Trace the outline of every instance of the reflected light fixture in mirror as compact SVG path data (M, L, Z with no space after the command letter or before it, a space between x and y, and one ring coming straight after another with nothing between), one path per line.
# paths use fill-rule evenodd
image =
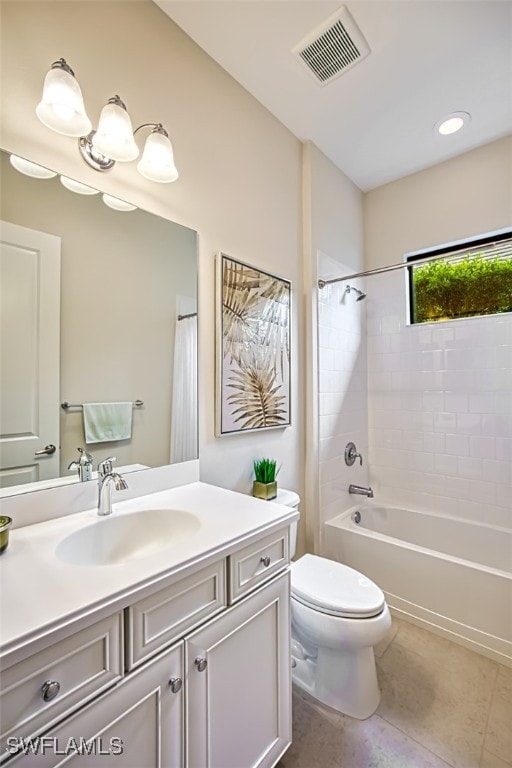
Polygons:
M55 177L57 173L42 166L13 154L11 154L9 159L11 164L15 169L24 174L33 178L48 179Z
M86 195L91 195L98 194L99 190L84 184L68 177L60 175L60 180L63 186L74 193Z
M143 156L137 166L138 172L149 180L161 183L175 182L179 176L175 165L173 149L167 133L161 123L144 123L133 130L131 121L125 105L118 95L113 96L102 109L97 131L92 130L92 125L86 113L81 90L72 70L62 57L52 65L45 78L41 102L36 106L36 114L44 125L60 134L79 138L79 147L82 157L90 166L99 171L109 171L118 162L131 162L139 157L139 150L134 137L144 127L152 130L146 140Z
M106 205L114 210L118 211L125 212L136 210L136 206L116 197L107 194L103 194L102 197L103 201Z
M12 166L21 173L36 179L44 180L54 178L58 173L50 171L44 167L15 155L10 155L9 159ZM60 179L61 184L68 190L77 194L86 195L95 195L99 193L99 190L84 184L78 181L62 175L61 174ZM104 193L102 197L103 202L110 208L117 211L127 212L137 210L136 206L121 199Z

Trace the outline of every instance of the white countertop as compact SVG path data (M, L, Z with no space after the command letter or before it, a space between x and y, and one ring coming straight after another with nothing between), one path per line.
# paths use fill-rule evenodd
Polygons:
M6 654L45 636L50 631L108 606L113 612L129 605L144 588L188 567L192 567L215 556L225 556L251 536L291 522L298 517L298 513L290 508L200 482L190 484L124 501L119 500L120 494L114 493L113 516L126 515L138 510L160 509L179 510L195 514L200 522L198 530L191 535L148 556L113 565L78 565L65 562L57 556L56 549L61 540L73 532L90 525L100 525L110 518L100 518L94 509L11 530L8 548L0 557L0 654Z

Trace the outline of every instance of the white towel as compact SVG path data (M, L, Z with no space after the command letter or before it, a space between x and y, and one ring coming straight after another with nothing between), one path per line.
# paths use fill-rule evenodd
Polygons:
M108 403L83 403L83 410L85 443L91 443L124 440L131 438L133 406L132 402L110 402Z

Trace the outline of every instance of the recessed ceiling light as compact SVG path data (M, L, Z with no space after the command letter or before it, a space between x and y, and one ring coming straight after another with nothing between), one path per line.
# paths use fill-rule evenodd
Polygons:
M434 129L442 135L450 135L460 130L471 121L471 117L469 113L461 111L450 114L444 117L435 124Z

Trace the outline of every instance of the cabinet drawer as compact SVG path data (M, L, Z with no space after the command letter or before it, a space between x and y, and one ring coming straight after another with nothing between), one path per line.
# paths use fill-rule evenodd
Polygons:
M150 595L127 609L127 625L126 654L127 670L131 669L183 636L189 630L221 610L227 605L225 573L225 561L221 560Z
M8 737L28 737L41 731L69 712L112 684L123 676L122 641L122 614L120 613L98 622L2 671L2 688L0 694L1 728L1 758L6 757L6 741ZM44 698L45 685L49 689L46 695L48 700Z
M66 719L54 726L35 742L35 749L27 749L27 745L13 740L7 747L13 755L17 747L21 752L7 764L17 768L107 768L184 768L184 721L183 642L151 661ZM179 686L172 688L171 681Z
M229 570L230 602L233 602L269 578L289 563L289 528L286 527L262 538L237 552L229 558L230 572Z

